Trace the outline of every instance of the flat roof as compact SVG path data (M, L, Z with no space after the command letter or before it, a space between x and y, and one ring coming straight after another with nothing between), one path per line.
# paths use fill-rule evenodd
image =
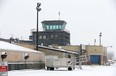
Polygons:
M49 24L54 25L54 24L61 25L68 23L67 22L63 20L47 20L40 22L46 24L47 24L51 25Z
M40 45L37 47L50 50L60 52L73 54L80 54L78 52L74 52L69 50L62 49L58 49L50 47L42 46Z

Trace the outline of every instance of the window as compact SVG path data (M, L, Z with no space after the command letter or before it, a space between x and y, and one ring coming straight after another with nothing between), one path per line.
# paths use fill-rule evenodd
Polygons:
M59 25L58 29L62 29L62 27L63 26Z
M71 58L71 55L69 54L66 56L69 58Z
M55 25L53 25L53 30L55 30Z
M58 29L58 25L56 25L56 29Z
M56 39L58 36L59 35L55 35Z
M49 29L49 25L48 26L47 24L46 29Z
M52 30L52 27L51 24L49 29Z
M39 39L42 39L42 36L39 36Z
M51 39L52 38L55 36L51 35Z
M43 39L46 39L46 36L44 34Z

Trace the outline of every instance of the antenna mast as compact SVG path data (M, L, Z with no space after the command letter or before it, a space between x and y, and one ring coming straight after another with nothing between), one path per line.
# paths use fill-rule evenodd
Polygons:
M60 12L58 13L59 17L59 21L60 19Z

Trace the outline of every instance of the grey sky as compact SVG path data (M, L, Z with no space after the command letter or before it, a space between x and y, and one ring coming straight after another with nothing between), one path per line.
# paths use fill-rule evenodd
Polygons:
M41 2L42 5L41 6L42 9L40 13L39 14L39 26L41 29L41 21L45 20L49 20L53 19L57 20L59 18L58 15L59 10L61 14L60 17L61 20L65 20L67 23L66 29L67 29L70 31L71 35L71 44L79 45L80 44L92 44L94 43L94 39L96 39L96 44L99 44L99 33L102 32L102 44L105 46L113 46L113 48L108 48L108 50L115 51L116 43L116 32L115 34L116 27L115 29L116 21L116 1L114 0L0 0L0 37L4 38L8 38L12 35L15 37L26 39L28 39L30 32L31 29L36 28L36 4L37 2Z

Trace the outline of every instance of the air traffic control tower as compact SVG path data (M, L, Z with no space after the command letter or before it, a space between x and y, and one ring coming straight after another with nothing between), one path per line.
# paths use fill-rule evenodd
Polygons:
M64 21L59 20L55 20L53 21L42 21L42 24L44 31L63 31L64 30L67 23Z
M69 31L67 31L66 32L65 27L67 23L63 20L47 20L45 21L40 22L42 23L43 31L39 31L38 34L39 38L38 36L39 40L38 38L38 44L41 45L47 46L52 45L63 45L61 46L65 45L63 46L71 44L70 43L70 35ZM34 43L36 42L36 31L34 31L33 30L32 35L31 37Z

